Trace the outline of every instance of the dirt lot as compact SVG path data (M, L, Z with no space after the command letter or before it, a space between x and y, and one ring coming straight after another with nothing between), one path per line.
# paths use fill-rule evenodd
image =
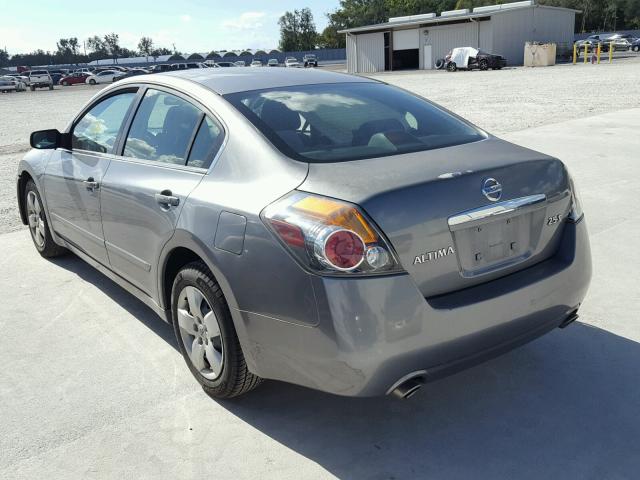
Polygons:
M418 71L377 74L373 77L423 95L497 135L566 120L640 106L638 83L640 76L640 56L597 66L589 65L565 65L548 68L513 68L500 71L445 72L439 71L428 72ZM0 234L22 228L17 214L14 187L17 164L28 147L28 137L31 131L43 128L63 128L83 104L103 87L88 86L58 87L53 91L44 90L0 95Z

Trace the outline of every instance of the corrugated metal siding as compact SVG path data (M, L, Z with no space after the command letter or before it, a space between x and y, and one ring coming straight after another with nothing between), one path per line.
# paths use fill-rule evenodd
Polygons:
M489 21L484 21L478 22L479 30L479 48L489 52L491 52L493 48L493 30L492 23L489 19Z
M356 36L348 34L346 36L346 48L347 70L348 73L357 73L357 59Z
M493 15L491 21L493 25L493 52L505 56L509 65L523 65L524 46L527 41L552 42L559 43L572 43L575 18L575 12L537 6L531 8L515 10Z
M384 71L384 34L383 32L368 34L361 34L356 36L357 64L357 73L371 73Z
M574 36L575 12L538 7L534 9L534 37L530 40L542 42L567 43L573 43Z
M508 65L522 65L524 56L524 46L527 41L531 41L533 36L533 22L534 8L529 8L525 9L514 9L514 10L492 15L493 33L493 44L492 53L498 54L506 57Z
M479 35L478 23L469 23L427 28L428 32L424 42L425 45L432 45L432 57L434 62L444 57L452 48L465 46L478 47Z

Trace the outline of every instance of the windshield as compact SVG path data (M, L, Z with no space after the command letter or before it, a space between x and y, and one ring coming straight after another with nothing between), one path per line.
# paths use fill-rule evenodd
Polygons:
M310 162L334 162L401 154L462 144L481 140L486 137L478 130L427 101L394 87L379 83L338 83L295 86L227 94L225 98L250 120L281 152L295 159Z

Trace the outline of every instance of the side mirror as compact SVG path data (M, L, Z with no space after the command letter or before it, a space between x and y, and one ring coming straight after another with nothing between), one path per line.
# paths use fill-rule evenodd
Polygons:
M61 133L56 129L48 129L32 132L30 138L30 144L32 148L39 149L54 149L62 147L65 148L70 148L68 140L68 134Z

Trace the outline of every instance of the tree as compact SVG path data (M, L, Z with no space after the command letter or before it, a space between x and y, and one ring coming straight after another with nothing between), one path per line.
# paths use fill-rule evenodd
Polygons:
M9 63L9 55L7 51L7 50L0 48L0 67L7 66Z
M117 63L117 59L122 49L119 44L119 35L115 33L111 33L104 36L104 44L108 52L113 59L115 63Z
M145 55L147 58L148 62L148 58L154 50L153 47L153 40L149 37L147 37L143 36L138 43L138 48L141 54Z
M291 51L310 50L315 48L318 36L316 31L312 13L308 7L301 10L295 10L292 12L286 11L280 18L278 22L280 26L280 50L285 51Z

